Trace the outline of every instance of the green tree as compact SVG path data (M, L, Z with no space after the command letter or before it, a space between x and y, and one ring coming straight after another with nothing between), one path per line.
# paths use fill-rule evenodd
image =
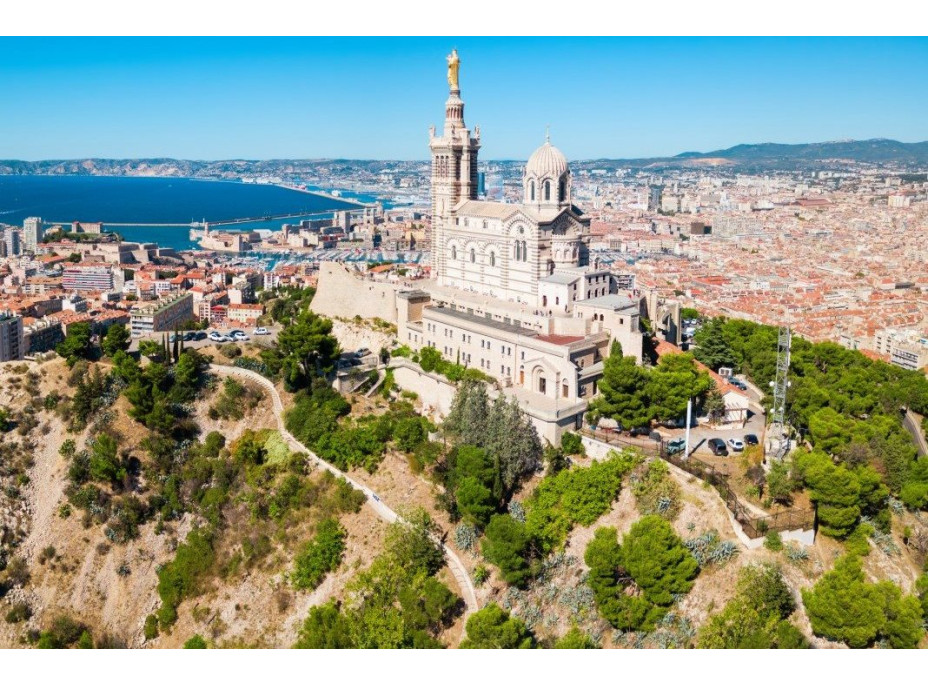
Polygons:
M72 324L67 327L67 334L64 340L56 346L56 353L67 360L68 366L73 366L78 359L91 359L93 350L91 343L91 327L89 322L78 322Z
M457 487L455 494L458 509L464 520L480 527L485 526L496 509L492 491L486 487L475 477L465 477Z
M808 643L800 631L787 620L796 607L792 594L783 579L779 568L770 564L746 566L740 570L736 596L720 612L711 616L699 632L698 643L699 648L754 648L759 649L780 648L784 649L808 647Z
M332 322L304 308L297 317L278 334L278 348L283 358L282 364L287 373L287 378L294 387L306 386L313 376L331 369L334 359L338 356L339 348L337 339L331 335Z
M810 490L810 499L817 504L817 513L821 532L834 537L842 538L850 534L858 522L860 514L859 500L860 492L860 483L853 472L840 465L836 465L825 455L819 452L813 452L799 457L799 467L806 485Z
M836 562L834 569L824 575L812 589L802 589L802 595L804 604L815 634L837 641L844 642L853 648L862 648L873 642L884 628L886 621L884 610L885 601L883 593L874 584L867 584L858 557L846 556Z
M727 407L723 396L713 384L713 388L708 393L703 404L703 410L709 418L711 422L720 422L725 419L727 411Z
M104 433L97 436L92 448L89 466L91 478L96 481L114 484L122 481L126 475L126 470L121 465L117 455L118 447L115 437Z
M312 607L308 616L300 630L298 640L294 647L304 649L346 649L355 647L351 629L351 623L340 611L335 601L330 601L324 605Z
M713 318L703 323L699 330L694 334L693 341L696 345L694 354L696 359L716 371L721 367L734 367L736 363L736 356L726 340L724 333L724 318Z
M622 549L618 541L617 532L614 527L599 527L585 550L584 560L590 568L588 584L593 592L597 609L600 615L616 628L623 630L651 630L663 614L663 610L649 601L640 594L626 593L627 589L632 580L623 565Z
M106 355L112 358L118 351L128 351L131 342L130 334L127 328L124 324L117 323L110 326L107 330L106 334L103 338L101 343L103 351Z
M632 356L623 357L621 345L614 340L609 356L604 362L603 376L598 383L599 394L591 403L591 408L601 416L613 419L623 426L629 428L648 425L653 417L650 400L647 393L648 374Z
M623 539L622 548L622 564L644 593L645 598L656 605L665 606L672 604L675 595L689 592L700 567L667 521L657 515L649 515L638 520Z
M491 518L485 532L485 538L482 544L482 551L487 560L499 567L504 580L508 583L517 586L521 586L527 583L531 575L530 566L528 560L530 539L524 524L514 519L509 514L497 514Z
M691 354L671 354L663 356L649 375L646 391L655 418L662 421L679 419L685 416L687 404L690 398L698 399L707 393L712 387L712 381L707 372L696 367Z
M791 502L792 498L793 482L791 478L789 464L784 460L774 460L770 467L766 477L766 483L768 495L777 502L787 504Z
M463 649L519 649L532 648L534 644L533 636L523 622L517 618L512 617L495 603L491 603L469 617L466 627L468 637L459 645Z
M139 342L139 354L154 360L164 360L164 347L158 342L151 339L144 339Z

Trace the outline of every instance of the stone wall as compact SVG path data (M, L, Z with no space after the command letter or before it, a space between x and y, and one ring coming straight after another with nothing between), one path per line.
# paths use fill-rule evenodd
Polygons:
M359 315L364 319L378 317L392 323L397 324L396 301L395 294L398 287L394 284L376 281L358 275L343 264L332 262L324 262L320 264L317 291L310 308L318 314L330 317L338 316L349 319Z

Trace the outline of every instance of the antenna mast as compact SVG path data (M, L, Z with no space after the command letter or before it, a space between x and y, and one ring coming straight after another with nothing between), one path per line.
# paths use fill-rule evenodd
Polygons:
M791 384L788 378L790 361L791 343L791 329L787 312L786 324L779 328L778 337L778 351L775 380L771 384L773 391L773 404L771 410L767 438L767 454L779 461L785 457L790 448L789 429L786 418L787 393Z

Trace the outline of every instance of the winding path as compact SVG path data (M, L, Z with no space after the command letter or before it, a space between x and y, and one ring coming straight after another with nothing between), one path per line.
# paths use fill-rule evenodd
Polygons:
M211 364L210 371L217 375L241 377L258 384L267 390L271 395L279 432L292 450L305 452L309 455L312 462L336 476L344 479L367 496L366 502L380 518L390 523L402 519L396 512L386 505L383 501L372 489L343 472L331 464L323 460L299 441L286 429L283 415L284 407L276 387L270 380L253 371L231 366ZM473 584L469 574L456 553L440 541L437 537L433 536L433 540L442 548L448 565L462 592L466 606L465 617L479 609Z

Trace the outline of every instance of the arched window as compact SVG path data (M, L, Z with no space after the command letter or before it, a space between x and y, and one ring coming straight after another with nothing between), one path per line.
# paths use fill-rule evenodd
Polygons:
M470 260L473 264L475 261L475 250L476 249L472 248L470 250Z
M451 251L451 257L452 261L457 259L457 253L456 246L452 246Z
M550 201L551 190L550 181L546 180L544 184L544 201Z
M496 263L495 252L490 252L489 258L489 262L491 267L495 267Z
M521 242L516 240L514 248L514 260L517 261L521 260Z
M530 185L530 201L534 201L535 199L535 182L531 180Z
M563 179L559 183L559 201L563 203L566 199L566 185Z
M521 259L523 262L527 261L527 248L526 241L521 241Z

